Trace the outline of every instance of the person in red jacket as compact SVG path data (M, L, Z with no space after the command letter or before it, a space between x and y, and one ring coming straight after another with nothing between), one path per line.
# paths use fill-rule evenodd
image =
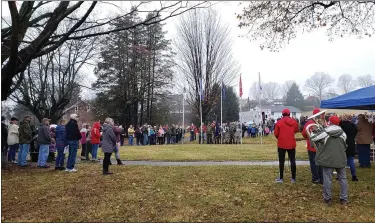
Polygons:
M298 131L298 123L294 119L290 118L290 109L283 109L282 113L283 117L277 122L275 127L274 134L278 141L278 146L279 168L279 178L275 180L278 183L283 183L283 175L284 171L285 155L287 151L290 160L291 166L292 177L291 182L294 183L296 182L296 162L295 158L296 152L295 147L296 149L296 142L295 135Z
M97 154L100 142L100 135L101 137L100 130L100 122L95 122L91 130L91 135L92 153L92 160L93 162L97 161Z
M310 141L306 132L307 130L307 126L311 124L315 124L315 121L314 121L310 119L308 121L303 128L302 134L305 139L307 139L307 147L310 164L310 168L312 175L312 183L317 184L323 184L323 172L322 167L319 166L315 164L316 148L315 148L311 145ZM321 111L317 108L316 107L313 111L313 116ZM321 115L321 119L324 120L324 113Z

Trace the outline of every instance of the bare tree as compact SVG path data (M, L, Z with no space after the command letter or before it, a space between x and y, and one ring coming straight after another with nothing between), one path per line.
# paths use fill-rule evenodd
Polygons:
M289 91L291 87L295 82L296 81L291 80L287 80L282 86L281 88L282 98L286 99L284 98L286 98Z
M152 10L156 16L147 18L135 24L128 26L119 27L115 29L107 29L109 24L118 19L135 12L151 12L148 10L142 10L141 6L149 4L152 2L140 2L133 6L129 12L123 12L122 15L115 15L110 18L101 18L94 13L94 9L98 9L97 14L103 9L97 5L109 3L96 1L90 2L80 1L76 2L64 1L59 2L49 1L24 1L18 10L15 1L9 1L8 3L11 20L11 24L7 23L3 24L1 35L2 45L2 57L1 55L2 69L1 81L2 87L2 101L6 100L9 95L16 90L18 84L13 84L14 78L18 75L22 76L32 60L52 52L58 48L65 42L69 40L78 40L97 36L110 34L116 32L133 29L139 26L149 25L162 22L169 18L174 17L192 9L204 7L210 4L204 1L191 3L179 1L175 2L164 2L160 1L160 6ZM58 28L64 21L71 25L64 31L59 30ZM2 17L2 21L7 21L7 19ZM103 30L98 32L98 28Z
M262 87L263 94L265 99L269 99L272 100L279 98L281 88L279 84L275 82L267 82L269 83L264 83Z
M306 89L313 95L319 97L320 102L325 93L327 93L328 88L332 85L332 82L334 82L334 79L328 74L320 72L317 72L308 79L306 80L305 85Z
M257 101L262 97L258 82L254 81L254 83L253 81L249 90L249 98L250 98Z
M353 79L351 75L348 74L344 74L340 76L338 80L337 86L340 90L344 94L349 92L355 89L356 87L356 83Z
M82 67L93 57L95 43L95 39L89 39L85 40L76 40L68 42L64 44L56 50L31 62L24 73L24 78L21 79L20 84L16 91L11 94L10 99L32 111L40 122L43 118L50 118L54 124L64 115L64 110L71 101L72 97L79 95L80 91L80 82L82 82L83 75L80 75ZM21 75L18 75L16 80L19 80Z
M374 34L375 30L374 22L375 16L375 1L250 1L242 4L247 4L247 7L243 7L243 12L237 15L239 22L239 27L249 30L246 36L256 40L260 39L264 40L260 46L262 49L267 48L271 50L277 50L292 39L296 37L298 33L309 32L319 29L325 29L330 39L332 39L336 36L352 35L363 36L370 36Z
M372 76L369 74L361 76L359 76L357 78L358 86L362 88L367 87L374 85L374 81Z
M200 107L199 103L200 99L200 83L202 80L203 90L202 113L204 119L218 101L220 94L220 89L215 90L213 86L220 83L223 79L224 84L229 85L234 81L238 71L238 66L231 53L231 46L230 31L227 25L221 20L216 11L210 10L195 10L189 12L182 17L177 26L177 32L179 35L174 41L174 46L176 54L177 67L179 78L176 79L181 81L183 86L188 87L188 102L194 110L195 114L199 115Z

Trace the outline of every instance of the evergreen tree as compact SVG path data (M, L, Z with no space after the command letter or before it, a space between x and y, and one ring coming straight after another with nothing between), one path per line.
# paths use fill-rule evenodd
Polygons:
M174 64L171 57L170 41L165 39L165 33L162 29L164 24L157 23L147 26L139 26L131 30L114 33L108 36L102 43L100 55L102 60L98 64L94 72L98 78L93 87L98 88L99 91L95 105L97 111L95 115L98 117L104 116L108 116L125 125L135 124L142 124L146 122L152 124L158 122L152 118L161 116L154 114L159 110L155 107L160 98L165 97L165 90L172 81L173 73L171 69ZM121 17L111 25L115 28L122 26L135 24L141 20L135 12L125 17ZM147 17L151 17L155 14L151 13Z
M233 87L229 86L224 86L225 90L225 99L223 95L223 123L226 122L238 121L239 119L239 100L235 92ZM221 123L220 117L221 119L221 108L220 93L219 95L219 100L211 113L210 111L209 117L213 119L211 120L207 120L209 121L216 120Z
M304 102L304 98L297 84L295 83L293 83L289 89L286 96L286 105L291 106L293 106L302 110L304 110L305 103Z

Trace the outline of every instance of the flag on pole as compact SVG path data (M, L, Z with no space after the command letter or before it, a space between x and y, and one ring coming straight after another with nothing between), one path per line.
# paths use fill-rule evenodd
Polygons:
M222 96L225 101L226 98L226 88L223 82L222 85Z
M242 83L242 78L240 73L240 77L239 88L239 94L241 98L243 94Z

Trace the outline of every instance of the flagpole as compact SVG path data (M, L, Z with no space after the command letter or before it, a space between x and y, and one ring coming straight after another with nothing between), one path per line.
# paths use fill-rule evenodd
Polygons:
M259 77L259 100L260 116L260 126L262 123L262 115L261 100L261 96L262 92L261 92L262 90L261 85L260 72L258 73ZM260 134L260 143L262 146L262 134Z
M182 118L182 144L184 144L184 136L185 132L184 123L185 117L184 113L185 113L184 107L185 95L185 88L184 86L183 97L183 106L182 113L183 111Z
M221 81L221 123L219 131L221 131L222 127L223 122L222 124L223 117L222 119L223 115L222 117L223 111L223 78ZM223 133L220 133L220 136L222 139L221 134ZM220 141L222 145L222 140L220 140Z
M240 107L239 111L240 109L240 115L241 113L241 101L243 92L242 91L242 74L240 74L240 81L239 86L240 84L239 89L240 101L239 105L240 103ZM241 145L242 143L242 120L240 117L240 121L241 135Z
M200 133L201 137L201 144L203 144L203 130L202 126L203 128L202 123L203 123L202 118L202 103L203 87L203 81L202 79L204 78L201 78L201 82L200 86L201 84L200 89L201 87L200 92L200 117L201 125L200 129L201 129Z

